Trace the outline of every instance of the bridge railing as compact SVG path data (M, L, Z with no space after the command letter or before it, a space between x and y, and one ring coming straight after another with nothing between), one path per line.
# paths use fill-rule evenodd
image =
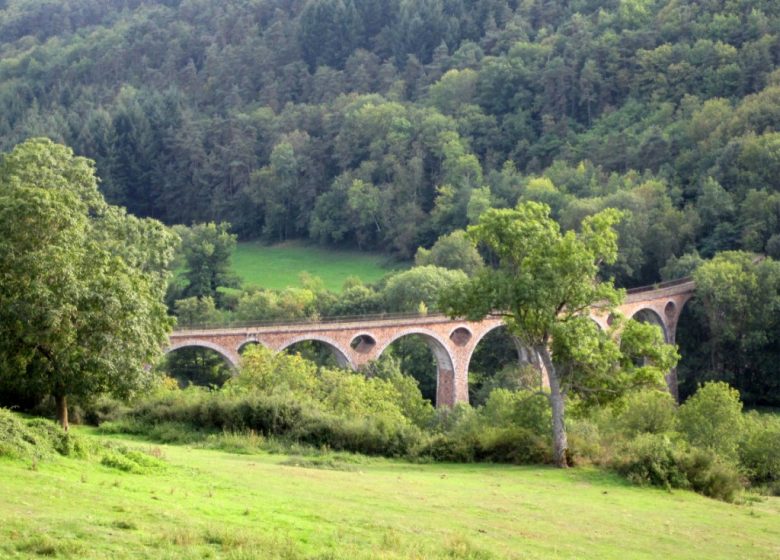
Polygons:
M659 290L689 283L693 281L692 277L688 276L683 278L654 284L627 289L625 294L635 294L650 291Z
M286 320L282 319L261 321L241 321L210 323L196 323L185 325L178 325L173 332L182 331L209 330L245 328L259 328L268 326L281 327L287 326L306 325L325 323L332 324L402 319L444 318L445 314L439 313L400 312L398 313L385 313L373 314L312 317Z

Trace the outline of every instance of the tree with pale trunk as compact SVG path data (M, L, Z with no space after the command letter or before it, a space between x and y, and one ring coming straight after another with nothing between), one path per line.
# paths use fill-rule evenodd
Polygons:
M106 392L124 398L145 385L152 375L145 366L158 360L174 322L162 302L178 237L158 221L135 218L119 208L107 204L98 190L93 161L75 156L69 148L42 138L28 140L0 158L0 388L54 397L60 425L68 429L68 397L87 399Z
M664 343L658 328L633 322L624 327L623 353L617 338L618 328L603 332L590 317L591 309L598 308L603 314L611 314L622 299L623 292L615 288L611 280L605 281L599 278L600 265L614 263L617 256L617 234L614 228L622 216L617 210L607 209L583 220L580 231L562 232L550 215L550 207L539 202L523 202L514 209L490 209L482 215L478 224L467 228L471 241L480 244L495 256L499 265L495 268L485 268L474 277L445 291L440 300L441 309L450 316L479 320L489 315L501 315L507 327L542 362L536 366L546 371L550 384L548 396L552 412L553 455L555 464L564 468L568 465L565 420L565 397L568 392L576 392L588 402L597 403L616 398L632 386L659 385L665 372L676 363L676 351Z

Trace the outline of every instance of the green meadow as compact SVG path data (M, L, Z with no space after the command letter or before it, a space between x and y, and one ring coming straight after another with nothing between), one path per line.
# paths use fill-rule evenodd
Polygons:
M374 282L392 270L394 266L387 266L387 256L373 253L330 249L294 242L271 245L267 245L257 242L243 242L238 244L232 259L232 268L246 286L253 286L276 289L300 285L300 273L306 272L323 280L326 288L335 291L340 291L345 280L351 276L356 276L366 283Z
M57 457L35 464L22 460L0 459L0 558L50 557L117 560L134 558L327 559L419 558L490 559L496 558L615 559L639 558L720 559L777 559L780 555L780 498L757 499L742 505L727 504L684 491L671 492L633 486L615 476L590 468L564 469L496 465L417 464L344 455L299 457L261 452L241 454L197 447L153 444L142 441L95 435L92 429L76 428L84 438L118 440L161 458L164 465L140 474L127 473L92 459Z

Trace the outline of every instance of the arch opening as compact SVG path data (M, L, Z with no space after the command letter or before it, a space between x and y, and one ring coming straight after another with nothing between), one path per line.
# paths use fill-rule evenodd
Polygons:
M658 313L649 308L644 308L635 312L631 318L639 322L656 325L660 328L663 335L664 341L669 342L669 337L666 325L665 323Z
M191 385L207 387L220 387L237 373L236 367L228 355L213 345L202 343L192 343L175 347L167 350L163 358L156 368L177 382L181 389Z
M351 341L350 345L352 349L361 354L365 354L371 351L376 345L376 341L374 337L368 334L363 333L358 335Z
M458 346L464 346L471 340L472 336L472 332L468 329L464 327L459 327L454 329L450 335L450 339Z
M344 352L335 344L329 341L315 338L307 338L291 342L279 351L296 354L322 367L348 369L354 369L350 361Z
M454 391L454 367L452 358L443 343L430 333L414 331L401 333L383 347L379 352L379 356L390 355L398 359L401 371L415 379L423 397L438 406L443 404L445 396Z
M249 349L257 346L261 346L261 343L257 340L251 339L245 341L241 343L237 350L238 354L242 355Z
M484 404L492 390L502 388L513 390L524 389L539 390L543 385L543 376L538 367L539 361L535 360L531 349L526 347L502 325L490 330L477 342L468 364L469 401L475 406Z

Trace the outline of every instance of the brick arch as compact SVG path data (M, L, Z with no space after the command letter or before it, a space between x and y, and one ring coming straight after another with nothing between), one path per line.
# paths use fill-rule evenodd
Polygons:
M437 369L436 405L439 406L443 403L454 403L456 390L455 383L455 375L456 361L447 341L434 331L424 328L414 327L400 330L383 342L376 352L377 359L393 343L406 336L419 335L425 340L432 352L436 361Z
M248 346L254 344L268 348L268 346L261 340L256 337L250 337L245 340L241 341L236 348L236 352L240 355L242 350Z
M211 349L221 355L230 365L235 371L238 367L238 357L227 349L217 344L207 340L195 339L187 339L173 344L167 347L164 352L166 355L172 352L183 348L196 347Z
M413 335L419 335L423 337L429 345L439 364L439 353L445 363L443 365L453 368L455 361L450 351L448 342L438 334L428 329L420 328L406 328L395 333L388 339L380 345L376 353L378 358L392 344L403 337Z
M549 381L545 370L540 358L535 361L532 354L533 350L521 342L519 338L509 333L514 344L517 354L518 362L523 362L531 364L541 371L542 381L542 387L549 387ZM505 323L502 322L491 326L483 331L476 337L466 358L465 365L468 372L469 370L473 356L479 345L487 335L501 328L507 328Z
M367 354L373 351L377 345L377 338L376 334L367 330L358 331L350 335L350 348L359 354ZM351 346L358 339L362 340L354 347ZM366 338L374 342L370 344L365 344Z
M650 307L644 307L637 309L631 316L630 318L641 322L638 317L641 313L651 320L645 321L659 326L661 328L665 342L670 342L670 333L668 325L661 315L654 309Z
M279 347L278 351L281 352L293 345L302 342L315 341L324 343L333 352L337 362L341 368L356 370L356 366L350 357L351 353L341 347L339 343L333 339L327 336L314 334L304 335L285 340L283 345Z

